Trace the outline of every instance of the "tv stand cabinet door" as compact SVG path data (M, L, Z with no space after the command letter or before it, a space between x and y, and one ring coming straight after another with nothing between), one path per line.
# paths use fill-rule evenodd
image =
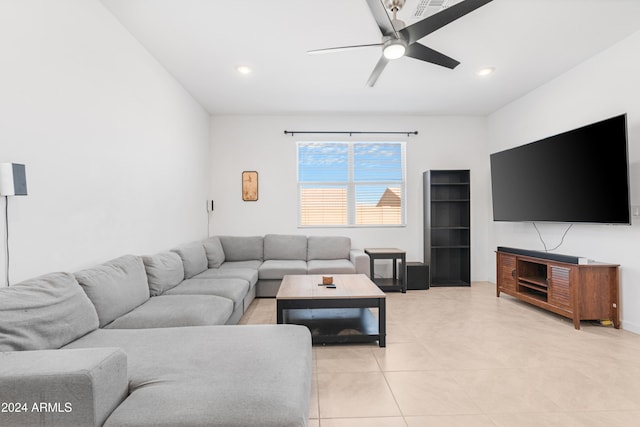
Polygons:
M516 293L516 256L502 253L497 253L497 296L499 296L501 290L507 293Z
M548 284L549 296L548 303L554 306L572 311L572 310L571 277L571 268L549 264L548 267Z

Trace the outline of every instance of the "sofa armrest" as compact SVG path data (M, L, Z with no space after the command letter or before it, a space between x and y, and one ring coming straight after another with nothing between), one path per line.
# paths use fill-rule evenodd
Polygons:
M43 425L48 426L102 426L110 414L128 395L127 360L124 352L117 348L92 348L6 352L0 353L0 419L0 425L23 426Z
M369 255L362 250L358 249L350 249L350 260L354 265L356 270L356 274L365 274L370 278L370 260Z

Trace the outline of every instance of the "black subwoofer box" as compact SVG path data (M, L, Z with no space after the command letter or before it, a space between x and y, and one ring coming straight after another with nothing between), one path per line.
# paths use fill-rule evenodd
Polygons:
M429 265L419 262L406 262L407 280L407 290L424 290L429 289L430 285L429 269Z

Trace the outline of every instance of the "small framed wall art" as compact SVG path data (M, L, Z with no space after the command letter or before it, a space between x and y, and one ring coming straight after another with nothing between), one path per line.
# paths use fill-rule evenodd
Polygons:
M258 201L258 171L242 171L242 197L243 201Z

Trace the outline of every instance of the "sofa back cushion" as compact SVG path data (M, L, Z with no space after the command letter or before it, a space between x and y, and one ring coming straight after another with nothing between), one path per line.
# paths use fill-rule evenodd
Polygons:
M349 237L335 236L308 236L308 251L307 260L321 260L344 259L349 259L350 257L351 241Z
M83 270L75 273L76 278L95 307L98 316L100 328L139 306L149 299L150 295L145 267L140 256L126 255L92 268Z
M169 251L165 251L151 256L142 256L147 276L150 293L151 296L161 295L166 291L176 286L184 280L184 269L182 261L178 254Z
M178 254L182 261L184 269L184 279L188 279L208 269L208 259L202 242L198 241L182 245L170 251L174 252Z
M219 236L225 256L225 261L235 261L258 260L262 261L264 259L263 250L263 236Z
M95 309L72 275L68 273L51 273L40 277L28 280L0 290L0 351L12 351L57 349L77 339L98 328L98 317Z
M220 241L219 237L215 236L207 239L202 243L204 247L208 261L208 268L219 268L225 260L225 254Z
M306 261L307 255L307 237L300 235L291 235L269 234L264 236L264 260L299 260Z

